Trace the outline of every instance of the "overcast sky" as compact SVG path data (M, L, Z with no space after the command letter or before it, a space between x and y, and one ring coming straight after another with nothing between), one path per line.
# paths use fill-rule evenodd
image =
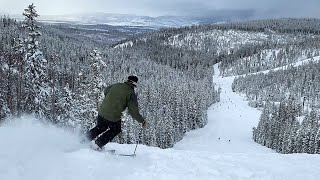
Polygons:
M244 10L250 9L256 11L258 15L289 17L316 17L320 18L320 0L0 0L0 14L21 14L26 6L34 2L37 7L37 10L40 15L59 15L79 13L85 13L98 12L111 13L130 14L154 16L169 15L196 15L194 16L208 15L215 10L227 9Z

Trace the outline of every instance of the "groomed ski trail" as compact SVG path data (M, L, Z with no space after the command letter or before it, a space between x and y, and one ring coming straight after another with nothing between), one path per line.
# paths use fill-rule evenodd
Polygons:
M235 77L227 77L223 78L219 76L219 69L217 64L214 68L215 73L214 78L215 88L221 88L220 102L211 106L208 111L208 125L201 129L189 132L184 139L175 146L177 149L190 149L198 151L205 151L223 153L240 153L257 152L269 152L271 151L253 142L252 137L252 127L257 125L261 112L256 109L249 107L244 98L233 92L231 88L232 83ZM190 147L191 143L194 145Z
M174 148L162 150L158 148L139 145L136 158L116 156L109 153L102 153L93 151L88 148L81 148L75 152L65 153L69 149L78 146L79 138L74 134L59 128L41 125L30 118L24 118L4 126L0 127L0 180L105 180L182 180L272 180L320 180L320 157L316 155L299 154L283 155L261 146L253 142L251 137L252 129L258 122L260 112L253 108L249 107L242 97L232 92L231 85L234 77L222 78L218 76L218 65L215 65L214 83L221 88L221 101L211 106L208 111L208 125L201 129L188 132L183 140L177 143ZM130 153L134 151L135 145L124 145L112 143L105 148L114 149L120 153Z

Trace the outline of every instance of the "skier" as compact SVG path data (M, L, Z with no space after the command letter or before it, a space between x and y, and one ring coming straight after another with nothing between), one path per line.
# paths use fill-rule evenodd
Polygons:
M104 146L109 142L117 135L121 132L121 117L124 110L128 107L128 113L136 120L141 123L143 128L146 128L147 122L140 114L138 104L137 97L134 90L137 86L138 78L135 76L129 76L126 82L114 84L107 87L104 92L105 97L99 109L98 113L97 122L96 126L87 132L86 135L89 141L96 139L95 141L91 143L91 148L97 151L102 151Z

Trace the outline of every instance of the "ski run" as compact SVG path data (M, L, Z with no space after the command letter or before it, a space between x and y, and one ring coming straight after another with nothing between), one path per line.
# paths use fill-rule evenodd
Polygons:
M44 125L29 117L24 117L18 120L12 119L0 128L0 180L7 180L139 180L176 180L180 179L189 180L300 180L315 180L320 179L320 156L305 154L279 154L252 141L252 127L257 125L261 112L248 106L243 97L231 91L231 87L234 77L227 77L223 78L219 76L218 65L215 65L214 81L221 90L221 101L211 106L208 110L208 125L201 129L188 132L184 138L171 149L163 149L138 145L136 157L119 156L106 152L102 153L91 150L87 147L83 147L79 144L80 139L75 133L49 125ZM118 154L132 154L135 148L135 144L129 145L112 143L107 145L105 149L115 149Z

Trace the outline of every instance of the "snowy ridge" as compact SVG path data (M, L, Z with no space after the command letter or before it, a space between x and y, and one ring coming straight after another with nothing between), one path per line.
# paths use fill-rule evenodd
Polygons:
M212 30L208 30L203 32L192 32L182 33L176 34L164 40L160 40L163 45L172 46L178 48L183 48L191 50L202 50L206 49L207 51L215 54L219 54L224 53L231 54L231 50L232 51L236 50L245 45L262 44L269 41L274 43L283 44L293 41L297 41L297 39L303 38L299 36L293 36L286 34L276 34L265 32L253 32L237 30L221 30L216 29ZM133 46L132 41L128 41L114 47L116 48L121 47ZM145 42L149 39L145 37L141 39Z
M316 56L314 57L301 59L300 58L297 62L293 63L283 66L272 69L272 72L273 71L284 70L289 68L290 67L294 67L303 66L305 64L312 63L310 62L315 62L315 63L320 61L320 56ZM244 74L247 75L252 75L261 73L268 74L271 70L264 70L266 71L261 71L256 73ZM242 74L241 76L243 76Z
M207 20L206 18L201 19L193 17L173 16L161 16L157 17L143 16L124 14L114 14L96 13L91 14L78 14L68 15L46 16L41 16L40 19L41 22L52 23L59 23L63 22L88 25L91 24L102 24L114 26L128 26L151 27L158 28L167 27L178 27L194 25L198 25L202 23L202 21ZM19 15L14 15L13 17L19 20L23 18ZM217 22L212 20L212 23ZM217 20L218 22L223 20Z
M138 145L137 156L132 158L117 156L106 153L95 152L79 144L80 138L75 133L48 125L43 125L31 118L25 117L11 122L0 127L0 159L0 180L28 180L32 179L51 180L59 179L64 180L76 179L81 180L103 180L107 179L118 180L128 179L132 180L157 179L167 180L184 179L210 180L214 179L225 180L245 179L252 180L299 180L303 179L310 180L317 180L320 176L320 159L319 155L296 154L286 155L278 154L253 142L251 137L252 129L258 122L260 112L253 108L249 107L242 97L232 92L231 87L234 77L219 77L218 65L214 65L215 71L214 81L221 90L221 101L211 106L208 111L208 125L204 128L187 133L185 138L176 144L174 148L165 150L153 147ZM105 147L122 153L132 153L135 145L124 145L112 143ZM77 149L73 152L65 152L71 149Z
M185 47L189 49L194 49L198 50L200 49L204 49L204 46L215 46L214 52L220 53L222 51L228 52L232 49L238 48L244 45L253 44L260 44L266 40L270 40L274 42L282 43L288 40L289 37L286 35L266 33L267 32L251 32L235 30L212 30L198 33L178 34L168 39L164 44L169 45L176 47Z
M128 42L123 43L115 46L114 48L125 48L129 46L132 47L133 46L133 42L132 41L128 41Z
M291 66L294 67L303 66L301 65L307 64L311 62L318 62L320 60L320 56L316 56L314 57L303 59L298 60L296 63L293 63L288 65L273 69L273 71L281 70L282 69L286 69ZM268 71L261 71L266 74L266 72L267 74L270 70Z

